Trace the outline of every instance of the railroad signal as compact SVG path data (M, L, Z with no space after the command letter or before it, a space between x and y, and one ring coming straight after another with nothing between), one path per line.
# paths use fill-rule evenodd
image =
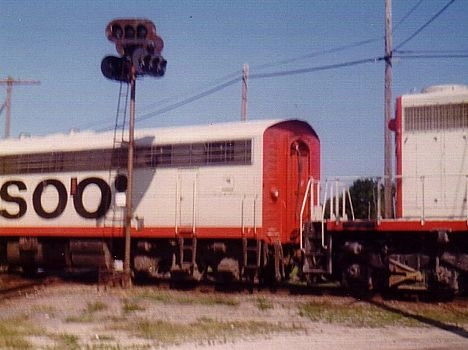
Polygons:
M115 19L108 24L106 28L106 36L110 41L115 43L117 52L121 55L132 55L134 50L140 47L146 48L151 52L155 54L160 54L164 45L163 41L156 33L156 28L153 22L146 19Z
M161 55L148 52L148 50L144 48L138 48L132 56L133 66L137 75L143 75L147 74L156 77L162 77L165 73L167 62Z
M132 65L130 61L127 57L106 56L101 63L101 70L104 76L109 79L129 83L132 78Z
M112 56L106 56L101 63L101 71L106 78L128 83L130 87L130 112L129 125L127 174L126 181L121 176L116 182L117 198L117 204L125 207L125 217L124 221L125 231L124 258L124 277L122 281L124 286L131 286L130 260L131 256L131 222L133 218L133 205L132 201L133 191L133 177L135 144L134 139L136 80L137 76L149 75L156 77L162 77L165 73L167 62L161 55L164 44L162 39L156 33L156 27L152 22L146 19L117 19L110 22L106 28L106 36L111 42L115 43L116 49L120 57ZM125 201L121 200L125 193Z
M164 44L162 38L157 35L154 23L146 19L115 19L108 24L105 31L108 39L116 45L116 49L120 57L112 56L106 56L102 61L101 66L101 70L104 76L109 79L129 83L138 76L149 75L155 77L162 77L165 73L167 62L161 55Z

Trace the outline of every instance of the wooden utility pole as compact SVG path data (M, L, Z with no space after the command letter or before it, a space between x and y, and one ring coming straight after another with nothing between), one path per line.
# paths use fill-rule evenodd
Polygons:
M242 93L241 114L241 121L246 121L247 119L247 109L248 89L248 84L249 66L248 64L244 64L243 68L242 87Z
M40 84L40 81L30 80L16 80L10 77L6 79L0 79L0 85L6 85L6 98L4 104L0 108L0 114L5 107L6 111L4 136L4 138L10 138L11 118L11 100L13 85L35 85Z
M392 5L391 0L385 0L385 80L385 89L384 93L385 105L385 111L384 138L385 138L384 163L384 218L392 218L392 173L392 143L391 132L389 128L389 124L392 118L392 38Z

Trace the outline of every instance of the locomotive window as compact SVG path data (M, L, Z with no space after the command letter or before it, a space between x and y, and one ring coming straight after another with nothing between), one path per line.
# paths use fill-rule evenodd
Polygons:
M171 164L172 147L170 145L166 146L157 146L153 148L152 167L165 166L167 166Z
M179 145L174 145L172 148L172 156L171 165L178 166L187 166L191 165L191 151L191 145L189 144L181 144Z
M139 147L135 151L135 168L175 167L221 165L247 165L252 163L252 140L230 140L226 141L207 142ZM91 170L105 170L123 168L127 166L128 153L126 148L118 148L114 149L100 149L80 151L38 153L3 156L0 156L0 174L42 173L47 172L69 172Z
M196 143L191 145L191 165L197 166L204 165L206 162L206 145L203 143Z

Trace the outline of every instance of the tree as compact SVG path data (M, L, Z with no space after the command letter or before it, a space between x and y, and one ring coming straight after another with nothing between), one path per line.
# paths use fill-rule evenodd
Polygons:
M354 215L356 219L375 219L377 216L377 207L378 189L379 183L376 179L368 178L363 179L359 179L355 180L349 189L350 195L352 199L353 205ZM381 196L381 204L383 202ZM381 190L381 195L383 192Z

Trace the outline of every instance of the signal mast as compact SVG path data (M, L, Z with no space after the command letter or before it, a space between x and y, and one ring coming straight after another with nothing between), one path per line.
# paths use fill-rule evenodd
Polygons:
M135 108L136 80L138 76L149 75L155 77L162 77L165 73L167 61L160 55L164 45L162 38L157 35L154 23L146 19L134 19L115 19L108 24L105 31L108 39L116 45L116 50L120 57L112 56L106 56L101 62L101 71L106 78L130 84L130 106L127 177L125 232L124 274L122 283L126 287L131 286L131 272L130 268L131 250L131 222L133 215L132 197L133 193L133 174L134 152L135 147L134 138Z

